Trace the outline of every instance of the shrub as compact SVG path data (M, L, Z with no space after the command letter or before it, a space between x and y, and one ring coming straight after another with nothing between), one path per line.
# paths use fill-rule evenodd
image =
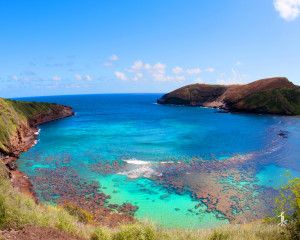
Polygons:
M71 215L77 217L79 221L86 224L88 223L92 223L94 218L92 214L85 210L81 208L74 204L70 203L65 203L62 205L65 210Z
M230 234L217 231L212 232L214 233L209 237L209 240L225 240L229 239L229 235Z
M4 228L7 221L6 217L7 218L5 203L3 197L4 196L0 196L0 229L3 229Z
M113 236L113 240L155 240L156 238L156 232L154 228L150 226L146 225L142 225L134 224L135 225L130 225L121 227L120 231L114 234L116 235Z
M104 229L98 228L92 233L90 240L110 240L111 238L109 234Z
M297 240L300 239L300 178L296 178L291 180L290 180L286 186L282 187L282 188L279 195L275 200L276 208L275 213L276 211L276 217L282 210L286 214L288 221L286 228L289 239Z
M300 223L299 219L293 219L295 220L291 220L286 227L286 233L287 239L292 240L299 240L300 238Z

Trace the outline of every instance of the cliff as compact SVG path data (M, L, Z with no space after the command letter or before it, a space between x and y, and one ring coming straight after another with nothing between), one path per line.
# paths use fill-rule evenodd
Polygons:
M11 100L0 98L0 153L4 155L14 156L18 156L22 151L26 151L33 143L35 139L36 126L43 123L74 115L73 114L73 109L69 107L55 104L45 103L27 102Z
M229 111L236 111L271 114L294 115L300 115L300 87L295 85L286 78L280 77L273 78L264 79L243 85L220 85L194 84L185 86L162 96L157 102L160 104L171 104L195 106L215 107L228 110Z

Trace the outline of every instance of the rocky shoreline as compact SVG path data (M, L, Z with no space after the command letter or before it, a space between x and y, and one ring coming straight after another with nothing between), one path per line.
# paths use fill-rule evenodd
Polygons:
M38 133L39 131L38 126L42 124L57 120L64 118L70 117L74 115L73 109L70 107L60 105L56 105L58 110L56 111L40 114L34 118L29 120L27 124L22 124L17 128L15 138L14 136L11 140L10 152L2 153L4 156L0 157L0 160L4 163L6 167L13 187L17 189L21 192L33 198L37 202L39 201L33 189L33 185L27 176L23 172L19 171L16 162L20 155L22 153L27 151L37 143Z

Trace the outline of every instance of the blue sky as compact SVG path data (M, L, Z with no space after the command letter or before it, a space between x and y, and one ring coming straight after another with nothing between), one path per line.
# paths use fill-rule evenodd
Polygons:
M300 0L206 0L84 0L0 0L0 96L5 97L100 93L126 93L167 92L183 85L198 82L223 84L244 83L270 76L285 76L295 83L300 84Z

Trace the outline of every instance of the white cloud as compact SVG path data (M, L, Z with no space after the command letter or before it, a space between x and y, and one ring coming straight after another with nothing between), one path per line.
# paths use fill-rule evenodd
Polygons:
M133 81L137 81L143 78L144 74L143 76L143 73L136 73L133 77L132 79Z
M76 80L81 81L92 81L93 80L92 76L88 74L84 75L77 74L74 76Z
M144 62L140 60L136 60L138 61L135 61L129 69L126 70L129 72L136 72L145 71L149 71L151 70L153 66L152 65L148 63L144 63Z
M139 60L138 60L134 62L132 66L131 66L129 71L131 71L136 72L144 69L144 65L143 61Z
M159 63L154 64L150 70L150 72L152 76L155 79L153 80L162 81L168 81L169 79L167 75L166 77L166 65L158 62Z
M113 54L113 56L112 54L104 64L104 66L109 67L113 66L113 63L119 60L119 56L118 56L115 54Z
M274 0L274 5L275 9L279 12L280 16L287 21L291 21L297 18L300 14L300 0Z
M139 60L138 60L134 62L130 68L126 70L127 72L131 73L135 74L134 75L131 79L135 81L139 80L143 78L145 74L148 75L155 80L160 81L164 81L168 79L168 78L166 75L166 65L159 62L152 65L148 63L144 63L143 61Z
M205 70L205 71L211 73L215 72L215 69L211 67L210 67L206 69Z
M169 80L174 81L182 82L186 80L186 77L182 75L180 76L170 77L172 78Z
M113 61L112 62L120 60L119 59L119 57L115 54L114 54L109 57L109 61Z
M176 66L172 68L168 68L166 64L159 62L152 64L144 62L141 60L136 60L130 67L120 71L116 71L114 74L118 79L123 80L129 80L134 81L143 80L165 82L182 82L186 81L193 82L199 82L201 78L200 79L201 70L199 67L184 69L180 66ZM204 71L214 72L214 68L209 68Z
M120 80L124 80L123 81L129 80L128 79L125 73L124 72L116 71L114 74L116 75L114 76Z
M10 79L15 81L19 80L19 77L17 75L13 75L9 77L11 78Z
M84 87L80 84L74 83L69 84L65 85L65 87L70 89L71 88L80 88Z
M191 69L187 69L186 71L188 75L199 75L201 73L201 69L199 68L189 68Z
M234 68L232 68L230 74L221 73L220 76L221 77L217 80L217 84L228 85L241 84L245 83L247 76L246 74L242 74L238 69Z
M73 77L75 77L75 79L81 81L79 80L83 80L82 79L81 75L77 74Z
M86 75L82 78L86 81L91 81L93 79L91 75Z
M21 83L39 82L40 83L51 79L51 77L41 77L39 76L35 73L29 71L25 71L17 75L15 74L8 77L9 80L17 81Z
M60 81L62 78L59 76L53 76L52 79L54 81Z
M195 79L195 83L203 83L203 81L200 77Z
M177 74L181 74L183 72L183 68L178 66L177 66L173 68L172 71L173 73L177 75Z
M240 61L238 61L234 64L237 66L241 66L242 64L242 62Z

